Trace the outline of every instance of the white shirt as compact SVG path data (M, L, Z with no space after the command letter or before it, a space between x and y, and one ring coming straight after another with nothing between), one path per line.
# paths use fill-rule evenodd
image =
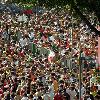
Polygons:
M77 94L75 90L71 91L70 92L70 100L75 100L75 98Z
M86 92L86 90L83 86L81 89L81 96L83 97Z
M28 45L28 41L29 42L27 38L25 38L24 41L24 45Z
M54 42L54 40L55 40L53 36L50 36L49 39Z
M67 92L70 96L70 91L68 87L66 90L66 94Z
M34 98L33 96L33 100L37 100L39 98L35 96Z
M28 97L24 97L20 100L29 100Z
M29 35L30 39L33 39L34 37L34 32L31 32Z
M91 97L87 98L87 100L92 100L89 98Z
M24 40L25 39L21 38L20 41L19 41L21 46L23 47L25 44L24 45Z
M43 100L49 100L50 98L49 93L48 95L47 93L43 95Z
M82 96L86 91L86 90L83 86L81 90L82 92Z
M64 48L61 52L61 55L64 56L66 51Z

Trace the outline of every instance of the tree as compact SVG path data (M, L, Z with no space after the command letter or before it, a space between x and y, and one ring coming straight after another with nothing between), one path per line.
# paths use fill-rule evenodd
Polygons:
M37 0L7 0L7 3L15 3L28 4L36 4Z
M100 0L43 0L41 1L45 1L43 2L40 1L42 0L38 0L38 3L41 5L45 5L47 7L52 7L50 8L55 7L61 7L62 8L66 6L67 5L69 5L73 11L75 11L76 14L79 15L79 16L88 26L91 30L92 31L96 33L96 35L100 35L100 31L99 31L95 28L96 27L92 25L87 18L88 17L83 14L86 12L90 13L88 12L94 13L98 20L98 23L100 23Z

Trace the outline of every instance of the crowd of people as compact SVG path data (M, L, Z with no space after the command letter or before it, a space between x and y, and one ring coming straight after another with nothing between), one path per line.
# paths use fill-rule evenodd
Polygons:
M22 14L17 14L13 15L8 12L4 12L0 14L0 100L79 100L79 68L80 64L79 57L84 58L81 63L82 65L82 75L81 92L81 96L82 100L100 100L100 83L97 76L99 74L95 70L97 67L96 63L97 51L97 43L98 41L96 36L94 36L94 33L91 34L90 30L85 23L84 23L79 19L74 18L68 10L67 12L63 11L59 12L55 10L51 10L39 15L34 13L27 17L27 21L20 22L18 18ZM96 26L95 22L94 23Z

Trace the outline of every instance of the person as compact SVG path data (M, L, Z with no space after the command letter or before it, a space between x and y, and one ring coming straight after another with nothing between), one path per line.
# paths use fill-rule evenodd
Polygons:
M21 100L29 100L29 98L28 98L26 93L25 93Z
M57 93L58 91L58 83L55 77L52 77L53 85L54 89L54 93Z
M76 94L76 88L79 89L79 85L76 86L77 82L78 84L79 62L73 58L75 58L75 59L79 57L79 46L83 47L82 48L82 54L86 59L89 58L93 58L95 63L95 57L97 50L97 37L93 34L89 34L90 32L86 24L85 24L80 20L75 19L75 21L73 24L73 31L72 33L70 29L72 25L72 16L68 10L67 14L64 10L60 11L62 12L54 10L52 11L47 11L42 14L38 15L33 13L28 21L28 26L25 22L22 26L22 23L17 21L17 17L18 18L20 14L15 14L15 16L14 17L11 13L3 12L0 16L0 20L1 24L0 29L0 82L4 85L1 87L0 85L0 95L2 96L0 99L4 97L7 97L6 91L10 91L12 94L13 92L17 95L13 98L16 100L26 99L41 100L42 100L43 95L44 97L48 95L49 95L51 100L56 99L60 100L65 99L65 100L69 98L69 94L71 100L76 100L76 96L79 97ZM87 61L88 60L84 61L85 75L82 76L86 79L84 79L84 84L87 88L90 84L89 80L91 79L92 75L90 71L93 67L93 65L95 69L94 63L92 66L90 61L91 60ZM48 59L49 51L50 50L53 52L54 59L53 58L51 62L50 63ZM72 68L70 73L70 68L67 68L67 66L70 67L70 62L69 58L72 57L69 55L72 55L73 61L72 59ZM45 84L46 85L50 85L49 87L49 91L44 93L44 88L46 88ZM64 91L64 82L68 82L68 86L66 86ZM52 80L51 84L47 84L47 83L51 78ZM72 84L72 83L75 85L69 88L69 84ZM26 93L31 96L28 97L24 95ZM10 18L6 17L10 15L11 16L9 21L6 21ZM85 90L83 87L82 94L83 95ZM66 66L67 70L65 72L64 69ZM90 81L94 82L94 78ZM11 78L10 83L9 81L9 77ZM72 37L70 33L74 34L73 35ZM60 80L64 81L60 83ZM79 44L81 40L81 45L80 45ZM4 88L3 86L8 86ZM9 33L11 34L7 34L7 32ZM24 81L23 77L25 77ZM16 92L20 91L20 93ZM89 91L91 91L90 88ZM32 93L33 97L31 95ZM7 27L5 26L8 25ZM8 26L8 31L7 29ZM72 42L73 39L73 44ZM53 73L52 75L50 74ZM16 77L16 82L15 80Z
M64 100L70 100L70 95L66 92L66 88L65 90L64 88L63 95Z
M76 92L74 84L73 83L70 87L70 100L76 100L76 98L77 92Z
M83 100L85 93L86 95L86 89L84 85L82 85L81 90L81 97ZM79 97L79 89L78 92L77 97Z
M10 100L10 93L8 92L6 96L5 100Z
M23 98L20 96L20 92L17 92L16 97L15 95L14 100L21 100Z
M91 95L89 90L87 90L85 96L84 95L84 100L95 100L92 94Z
M63 97L62 90L60 90L55 94L54 99L55 100L63 100L64 98Z
M94 100L100 100L100 91L99 89L96 95Z
M44 90L43 100L50 100L50 99L49 92L48 94L46 90Z
M54 98L54 88L51 80L49 83L49 90L50 100L53 100Z
M11 93L10 99L12 100L16 100L14 99L15 95L14 93Z
M31 94L30 93L29 100L33 100L33 95Z
M37 100L43 100L45 100L41 98L43 97L39 96L38 96ZM35 98L34 100L36 100ZM48 100L49 100L49 99L48 98Z

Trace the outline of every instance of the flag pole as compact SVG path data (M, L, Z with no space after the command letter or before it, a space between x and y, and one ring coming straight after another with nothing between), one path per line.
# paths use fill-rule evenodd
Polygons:
M82 68L81 64L82 66L82 62L81 49L81 41L79 41L79 51L80 49L79 54L79 100L81 100L81 91L82 79ZM79 40L80 40L80 39L79 38Z

